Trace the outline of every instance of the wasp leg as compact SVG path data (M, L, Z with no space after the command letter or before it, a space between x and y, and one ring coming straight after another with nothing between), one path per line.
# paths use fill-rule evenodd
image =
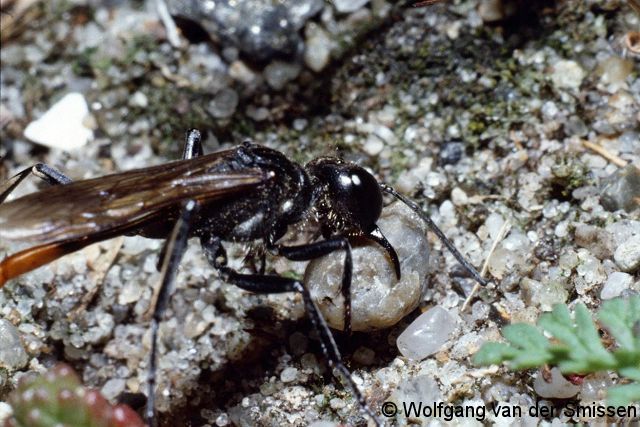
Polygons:
M356 399L362 411L368 415L375 422L378 427L382 425L368 405L343 362L339 351L332 334L317 306L313 301L309 292L300 281L278 276L268 276L241 274L228 267L220 268L222 278L226 281L248 291L259 293L270 293L297 292L302 295L306 310L320 339L322 349L330 367L339 373Z
M159 324L168 305L178 267L186 248L190 230L191 220L198 206L194 200L188 200L183 205L180 217L176 222L170 235L165 244L161 273L161 282L154 306L151 322L151 346L147 382L147 403L145 417L150 427L155 427L155 391L157 363L158 334Z
M207 235L209 236L202 236L200 239L201 245L205 254L205 256L210 265L217 269L221 269L227 265L227 257L226 252L223 246L219 237L215 236Z
M203 155L203 152L201 140L201 134L199 130L195 129L190 129L186 135L185 144L182 157L185 160L194 158Z
M269 246L277 254L294 261L305 261L315 259L341 249L345 250L345 254L341 286L341 290L344 300L344 330L347 334L351 334L351 287L353 266L352 261L351 247L348 239L342 236L338 236L321 241L303 245L295 246L271 245Z
M480 285L485 286L489 283L464 257L455 247L453 244L427 215L423 213L421 208L414 202L404 196L388 185L384 184L380 184L381 190L393 196L402 202L415 212L437 236L461 265L467 270Z
M377 243L386 251L389 258L394 266L396 277L398 281L401 279L401 273L400 262L397 254L395 250L391 244L382 233L382 232L376 224L374 230L368 234L364 235L364 237Z
M52 185L65 185L73 181L65 175L53 168L45 164L39 163L31 167L27 168L10 178L4 183L0 185L0 202L1 204L15 188L28 176L32 174Z

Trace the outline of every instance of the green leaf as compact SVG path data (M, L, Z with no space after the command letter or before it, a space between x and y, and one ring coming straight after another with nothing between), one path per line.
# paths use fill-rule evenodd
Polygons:
M540 330L531 325L523 323L519 323L506 326L503 330L503 335L509 342L524 349L530 349L535 350L548 347L549 343Z
M597 315L600 320L615 339L618 345L622 348L634 351L640 351L640 333L634 333L635 323L640 321L640 296L634 296L626 300L619 298L614 299L605 302Z
M613 387L607 390L607 404L614 406L625 406L634 403L640 402L640 383L633 383L624 385Z
M553 311L550 313L546 313L541 316L538 323L542 328L550 333L556 338L563 342L572 349L572 354L578 353L582 357L586 357L588 352L581 343L573 328L573 322L569 314L567 306L558 304L553 307Z
M623 368L619 370L619 373L623 376L633 380L638 381L640 382L640 366L636 367Z
M474 357L474 363L478 365L498 364L506 361L511 369L523 369L541 366L546 364L558 366L563 373L588 373L606 370L616 371L620 376L637 382L614 387L609 390L609 405L625 405L632 401L640 401L640 296L634 296L626 299L619 298L605 302L598 314L598 318L616 340L616 345L612 351L607 350L603 344L592 316L583 304L576 304L574 318L572 318L566 305L556 305L551 312L540 316L537 327L527 324L513 324L503 328L503 335L509 344L493 343L485 343ZM555 340L551 343L543 334L540 328L552 336Z
M478 352L473 356L473 364L481 366L485 366L493 364L499 364L506 360L510 360L518 355L518 350L506 344L493 342L489 342L484 344Z

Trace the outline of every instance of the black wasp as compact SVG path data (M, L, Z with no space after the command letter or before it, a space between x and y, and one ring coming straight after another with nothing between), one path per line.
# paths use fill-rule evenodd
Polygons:
M182 160L93 179L74 181L47 165L38 164L17 174L0 187L0 204L22 180L33 173L54 186L0 205L0 238L38 244L9 256L0 263L0 288L8 280L90 244L124 234L166 239L161 256L161 282L151 321L152 343L149 366L146 418L151 425L155 425L154 400L158 327L167 306L178 267L190 236L199 238L209 263L220 272L222 279L243 289L258 293L299 292L302 296L306 310L319 337L324 354L330 366L340 373L365 413L380 424L352 379L342 360L331 332L304 284L297 280L273 275L240 273L228 267L222 241L246 242L260 240L271 253L298 261L313 259L337 250L345 251L342 289L345 299L345 322L347 333L350 329L350 289L352 273L350 237L362 237L375 241L385 249L400 277L400 265L395 251L376 225L383 206L383 193L387 193L404 202L424 220L479 283L487 283L452 245L418 206L385 184L379 184L371 174L361 167L333 157L317 158L303 167L289 160L284 154L269 148L248 142L235 148L206 155L202 151L200 131L189 130ZM287 246L277 243L289 227L311 214L316 216L324 240L296 246Z

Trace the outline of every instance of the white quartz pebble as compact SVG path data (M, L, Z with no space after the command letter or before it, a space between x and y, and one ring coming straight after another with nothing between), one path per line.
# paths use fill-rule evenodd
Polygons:
M30 123L27 126L24 132L25 137L34 142L49 147L68 151L82 147L93 137L93 131L85 125L85 121L89 113L87 103L83 95L79 93L68 93L38 119Z
M436 306L417 317L397 339L397 345L402 355L410 359L417 360L421 360L438 351L448 340L456 325L455 318L446 310L438 306Z

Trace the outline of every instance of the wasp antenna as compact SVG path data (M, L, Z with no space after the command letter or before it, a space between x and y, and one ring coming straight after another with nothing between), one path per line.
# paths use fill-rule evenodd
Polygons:
M471 265L455 247L452 243L436 225L422 210L416 203L399 193L392 187L386 184L380 184L381 189L382 191L391 195L401 201L416 213L438 237L457 260L474 278L481 286L486 286L489 282L481 276L479 272Z

